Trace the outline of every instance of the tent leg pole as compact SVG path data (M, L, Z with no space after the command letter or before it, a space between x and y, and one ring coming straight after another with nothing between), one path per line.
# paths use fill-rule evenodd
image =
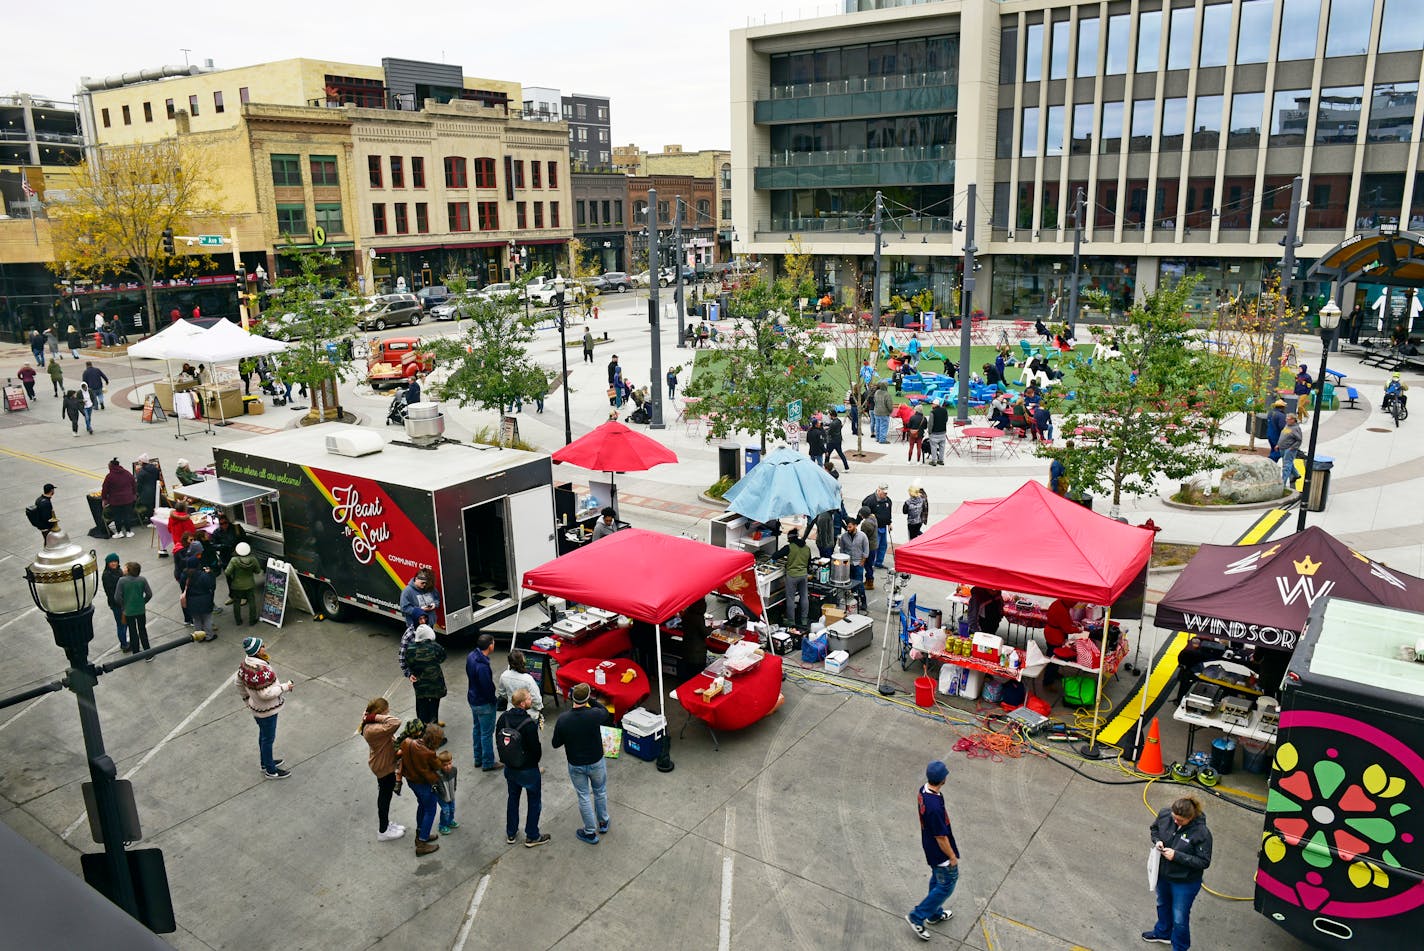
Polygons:
M1079 751L1085 758L1092 759L1110 758L1112 754L1104 755L1104 749L1096 746L1099 724L1103 684L1103 674L1107 656L1107 645L1110 637L1111 621L1111 606L1107 606L1105 613L1103 628L1103 648L1100 656L1093 714L1092 730L1089 743L1084 746L1080 746Z
M886 666L890 633L891 618L896 585L895 584L896 573L890 572L891 584L890 595L887 599L887 608L885 626L882 639L882 653L877 678L877 691L884 696L893 696L897 691L893 685L883 684L883 674Z
M512 652L517 646L517 640L519 624L519 618L522 613L523 589L521 585L517 598L517 604L513 630L511 637L510 651Z
M659 712L664 720L664 738L656 765L659 772L668 773L675 769L675 765L671 757L671 738L667 726L665 705L666 693L663 678L663 663L661 645L661 623L655 626L655 652L657 667L657 680L659 700Z

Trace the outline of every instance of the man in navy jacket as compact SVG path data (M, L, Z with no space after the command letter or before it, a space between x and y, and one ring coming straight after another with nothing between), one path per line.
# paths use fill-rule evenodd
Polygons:
M473 752L475 765L486 771L493 771L500 766L495 754L493 738L496 719L496 695L494 681L489 660L494 648L494 637L486 632L477 638L475 649L469 653L466 663L466 671L469 684L467 695L473 718Z

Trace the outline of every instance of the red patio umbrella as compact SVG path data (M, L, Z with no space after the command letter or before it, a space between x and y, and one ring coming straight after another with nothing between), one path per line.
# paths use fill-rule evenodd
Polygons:
M555 463L569 463L591 470L614 472L644 471L661 464L678 462L677 456L663 444L617 421L610 420L552 454Z

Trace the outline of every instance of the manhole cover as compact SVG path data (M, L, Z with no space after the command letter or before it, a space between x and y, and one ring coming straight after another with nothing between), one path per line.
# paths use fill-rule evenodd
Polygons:
M1367 427L1367 432L1380 433L1390 433L1395 431L1395 429L1379 427Z

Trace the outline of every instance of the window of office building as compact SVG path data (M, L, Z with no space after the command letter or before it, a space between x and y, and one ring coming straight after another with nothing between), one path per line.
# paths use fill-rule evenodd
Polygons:
M1365 173L1362 178L1358 199L1356 228L1373 228L1383 224L1398 224L1404 197L1405 177L1404 173Z
M516 202L516 226L518 230L523 230L527 229L527 208L525 202Z
M531 187L537 189L542 187L542 163L538 161L530 161L531 183Z
M1200 47L1199 68L1219 67L1226 65L1229 46L1227 41L1229 37L1233 8L1229 2L1205 6L1203 13L1202 30L1203 41Z
M1105 75L1123 75L1127 70L1131 23L1131 15L1125 13L1111 16L1108 21L1108 27L1106 48Z
M1039 112L1039 107L1035 106L1023 108L1023 115L1021 127L1021 142L1020 155L1024 157L1038 156Z
M1204 96L1196 98L1195 111L1192 123L1192 149L1214 150L1219 144L1224 100L1223 96Z
M1363 86L1322 88L1317 104L1315 144L1353 144L1358 140L1359 123L1363 100Z
M1093 105L1089 103L1080 103L1073 106L1070 150L1072 154L1090 154L1092 150L1093 120Z
M657 213L659 222L666 222L670 221L670 206L669 202L660 200L657 204Z
M132 124L131 110L129 104L124 104L121 108L123 124L127 126Z
M165 100L166 115L168 119L174 119L176 116L175 100L171 98Z
M549 213L550 227L557 229L561 226L559 202L549 202Z
M274 154L270 156L274 187L301 187L302 179L300 161L298 155Z
M1363 55L1367 50L1372 18L1374 0L1331 0L1326 36L1325 52L1328 57ZM1416 6L1414 19L1418 19L1418 10Z
M1030 23L1027 28L1024 67L1024 82L1031 82L1042 80L1042 67L1044 26L1040 23Z
M390 156L389 160L390 166L390 170L391 184L393 188L405 188L404 163L404 158L400 156Z
M1180 151L1183 146L1187 117L1187 100L1183 98L1169 98L1164 100L1163 105L1159 150L1163 152Z
M484 189L497 187L496 172L496 162L494 158L488 157L482 157L474 159L475 187Z
M223 97L223 93L220 91L214 91L213 95L214 101L214 111L219 114L224 113L225 109Z
M380 156L372 155L368 157L368 175L369 187L375 189L379 189L383 187L383 168Z
M1059 228L1060 203L1059 198L1059 187L1057 182L1044 182L1040 213L1040 228L1046 230Z
M1006 182L997 182L994 186L990 222L991 227L997 229L1009 229L1009 212L1010 184Z
M250 101L250 94L249 87L239 87L239 100L241 104L248 104Z
M525 188L524 165L524 160L514 160L512 164L513 169L514 187L520 189ZM587 130L580 130L581 132Z
M1123 132L1124 110L1124 103L1115 102L1104 102L1101 121L1100 150L1104 153L1116 153L1120 151Z
M547 164L547 179L549 188L558 188L558 163L555 161L549 161Z
M535 229L542 229L544 226L544 209L543 202L539 201L533 203L533 220Z
M199 115L198 96L195 94L189 96L189 113L191 117L196 117Z
M610 216L611 201L605 200L601 202L602 212L602 219L605 225L615 223L621 225L621 202L617 202L617 219Z
M1061 105L1053 105L1048 107L1047 114L1047 132L1044 155L1049 156L1058 156L1063 154L1063 147L1065 127L1065 107Z
M1079 20L1076 73L1079 78L1096 76L1097 71L1099 40L1099 20L1093 16Z
M1066 79L1068 72L1070 37L1070 30L1071 24L1066 19L1053 22L1050 55L1050 79Z
M468 188L466 158L458 156L447 156L444 161L445 184L447 188Z
M420 156L411 156L411 167L412 187L418 189L422 189L426 187L425 174L425 165L424 158Z
M1280 61L1306 60L1315 58L1319 23L1323 4L1318 0L1283 0L1282 17L1278 54Z
M373 233L377 235L384 235L388 233L388 229L385 203L372 203Z
M1305 228L1310 229L1339 229L1345 227L1347 206L1351 185L1351 175L1324 175L1312 174L1307 193L1310 203L1305 210Z
M312 155L309 161L311 173L311 182L314 187L333 187L339 185L336 156Z
M1236 59L1237 64L1264 63L1269 59L1270 38L1274 13L1274 0L1242 0Z
M291 236L305 234L307 230L305 205L296 203L277 203L276 208L277 227L280 234Z
M315 224L324 229L329 234L334 235L344 233L344 220L341 203L323 203L317 202L315 206Z
M1380 83L1374 85L1366 140L1373 142L1384 142L1391 141L1410 142L1418 93L1418 82Z
M103 127L107 128L111 127L110 113L108 108L101 108L101 119Z
M1189 178L1187 182L1185 224L1188 228L1206 229L1210 227L1213 207L1214 178Z
M731 210L732 204L730 199L723 199L721 202L721 212L720 217L723 221L730 220L732 216L732 212Z
M996 139L996 158L1008 158L1012 156L1013 108L1004 108L997 111Z
M1131 121L1131 138L1129 144L1129 150L1133 152L1145 152L1151 150L1155 119L1155 100L1147 99L1133 101Z
M396 234L405 234L409 233L409 225L408 204L403 202L394 204L394 225Z
M498 202L479 202L477 206L479 227L480 231L490 231L499 230Z
M1195 17L1195 9L1191 7L1173 9L1171 14L1168 47L1167 70L1190 69L1193 57L1193 52Z
M1264 94L1259 92L1251 93L1235 93L1232 98L1231 112L1228 129L1228 148L1253 147L1259 146L1264 105Z
M471 230L470 225L469 202L449 202L447 207L448 231L453 232L467 232Z
M423 202L415 204L415 211L416 229L417 233L424 234L429 233L429 223L428 204Z
M143 108L144 118L145 122L149 123L153 122L153 111L151 102L143 102Z
M1416 0L1385 0L1382 27L1379 44L1379 53L1424 50L1424 15Z
M1269 146L1284 146L1303 145L1309 118L1311 93L1307 90L1281 90L1276 92L1271 106Z
M1026 232L1031 232L1033 219L1034 185L1030 182L1021 182L1018 186L1017 193L1016 216L1016 228ZM1022 236L1026 239L1031 235L1026 233Z
M1161 45L1162 14L1160 10L1141 11L1138 21L1138 40L1135 72L1140 73L1155 72L1158 67Z
M1013 84L1016 76L1018 31L1016 26L1004 26L1001 30L1000 45L999 82L1004 85Z
M1114 179L1098 181L1095 201L1090 208L1095 227L1111 231L1117 220L1118 182Z
M582 200L576 200L576 226L580 227L585 226L587 222L586 213L586 203ZM596 214L596 203L593 203L595 207Z
M1250 228L1253 209L1255 180L1253 176L1242 176L1224 178L1219 211L1219 227L1224 230L1245 230Z

